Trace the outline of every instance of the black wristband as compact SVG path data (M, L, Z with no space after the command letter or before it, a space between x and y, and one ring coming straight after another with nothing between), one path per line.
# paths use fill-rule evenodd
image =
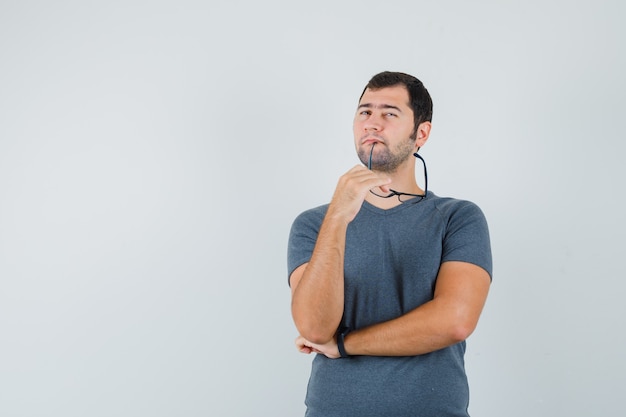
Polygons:
M349 333L351 329L349 328L344 328L340 329L337 335L337 345L339 353L341 358L347 358L351 356L346 352L344 344L344 340L345 336Z

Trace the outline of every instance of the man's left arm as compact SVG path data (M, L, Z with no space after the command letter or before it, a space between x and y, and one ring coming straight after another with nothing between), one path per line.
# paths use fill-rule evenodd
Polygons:
M350 355L389 356L414 356L435 351L460 342L468 338L475 329L487 297L491 280L486 270L471 263L456 261L449 261L442 264L437 277L433 299L411 311L395 319L353 331L346 335L344 339L345 351ZM297 348L304 353L317 352L332 358L338 357L338 351L335 343L317 346L300 337L296 341Z

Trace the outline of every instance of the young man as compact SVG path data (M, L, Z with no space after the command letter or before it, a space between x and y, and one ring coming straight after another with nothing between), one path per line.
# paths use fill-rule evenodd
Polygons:
M464 364L465 340L475 329L490 287L492 262L487 224L481 210L471 202L439 197L431 191L419 187L415 178L415 157L421 159L417 152L426 142L431 131L432 103L429 93L417 78L402 73L384 72L373 76L363 91L354 120L355 147L363 165L355 166L340 178L330 203L304 212L295 220L289 237L288 268L292 297L292 316L300 334L295 344L302 353L315 353L306 399L308 417L353 416L467 416L469 396Z

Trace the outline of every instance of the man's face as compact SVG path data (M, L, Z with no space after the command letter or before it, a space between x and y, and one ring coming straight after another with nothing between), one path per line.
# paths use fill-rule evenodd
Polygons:
M371 169L388 173L395 172L400 165L408 160L417 147L415 137L411 137L414 130L414 119L413 112L409 105L409 97L405 86L395 86L374 90L367 89L359 103L353 125L356 151L361 161L367 167L374 144Z

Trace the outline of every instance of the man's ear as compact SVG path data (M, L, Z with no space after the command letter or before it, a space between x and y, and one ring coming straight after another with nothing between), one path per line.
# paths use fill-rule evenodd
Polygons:
M415 144L416 148L421 148L425 144L429 137L432 126L431 122L425 121L420 124L417 129L416 134Z

